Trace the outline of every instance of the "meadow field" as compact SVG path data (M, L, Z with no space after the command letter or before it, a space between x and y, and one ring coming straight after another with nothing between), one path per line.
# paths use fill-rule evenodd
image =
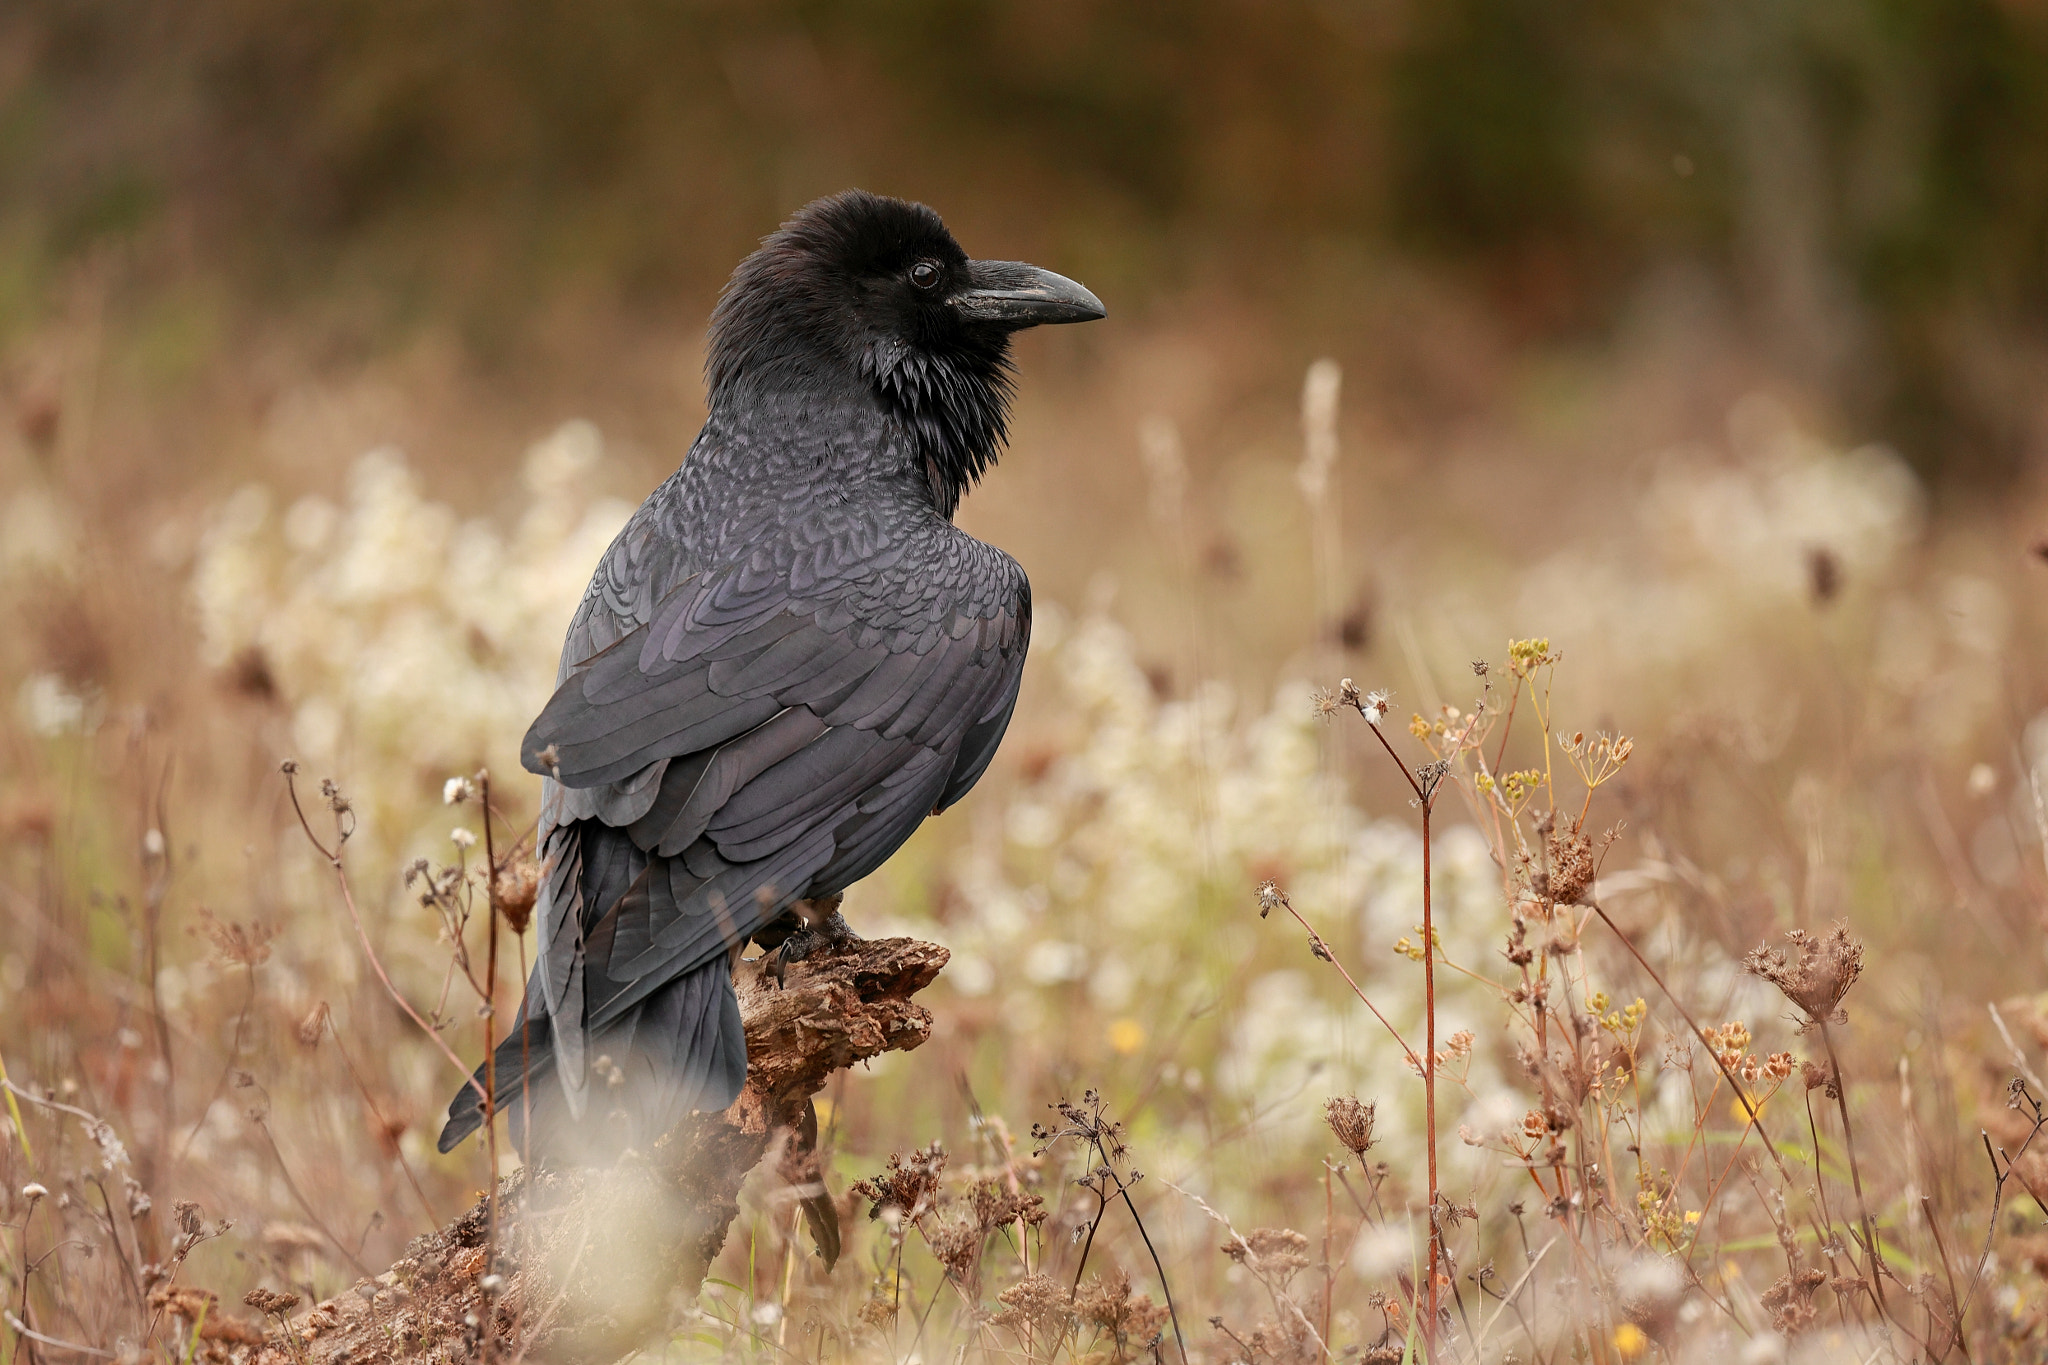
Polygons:
M1037 620L1018 718L981 787L847 896L855 929L943 944L930 1042L839 1076L817 1107L846 1252L826 1274L789 1188L759 1171L711 1277L653 1359L1050 1363L2035 1361L2048 1340L2048 507L2041 400L2039 25L2013 5L1887 26L1812 4L1794 22L1697 16L1642 90L1623 77L1630 23L1472 0L1462 27L1312 5L1270 24L1218 2L1156 51L1084 5L1063 40L1019 16L951 27L911 4L886 26L724 16L589 33L529 16L485 56L367 3L336 7L314 39L240 6L163 41L51 5L1 31L37 39L1 64L0 415L0 1357L14 1361L222 1359L279 1304L351 1293L519 1161L433 1146L458 1071L511 1023L533 937L500 933L496 999L483 1006L486 887L520 898L540 788L516 756L595 558L702 422L702 322L730 263L795 202L856 180L932 198L976 255L1032 258L1097 287L1108 321L1021 339L1011 447L959 516L1031 573ZM949 61L992 45L1027 56L1011 84L967 90ZM667 88L647 45L702 78L668 103L612 103L613 87ZM1405 200L1410 153L1471 171ZM1740 68L1725 126L1685 112ZM345 825L344 890L293 805L323 839ZM1874 188L1932 185L1910 213Z

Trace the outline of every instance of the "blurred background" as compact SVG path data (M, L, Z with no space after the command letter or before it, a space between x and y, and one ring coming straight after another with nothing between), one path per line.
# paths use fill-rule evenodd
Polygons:
M1414 1153L1406 1074L1292 937L1252 915L1256 882L1279 876L1397 1016L1414 1005L1413 963L1387 949L1417 918L1413 812L1359 735L1312 721L1309 685L1393 687L1396 719L1473 701L1472 663L1535 636L1561 650L1559 725L1638 735L1637 758L1596 823L1627 822L1616 901L1700 982L1702 1016L1772 1020L1731 965L1764 932L1845 915L1871 940L1880 1052L1908 1037L1959 1049L1943 1083L1883 1103L1975 1104L1984 1001L2038 985L2045 880L2033 765L2048 753L2040 627L2048 501L2048 8L2034 0L1438 0L558 4L19 1L0 12L0 1054L14 1077L116 1121L144 1186L240 1223L194 1262L223 1291L264 1278L331 1292L482 1183L481 1156L430 1153L451 1075L381 996L275 774L288 756L356 801L350 873L380 950L413 1000L444 1003L457 1051L481 1050L470 1002L446 1003L447 943L400 876L410 859L457 862L442 785L488 764L512 835L538 797L513 757L591 563L629 508L677 463L701 420L703 322L731 266L798 204L851 185L931 202L973 255L1033 260L1084 281L1108 302L1107 323L1023 337L1016 439L961 521L1023 560L1046 607L1023 715L984 788L854 896L853 920L953 945L934 1046L851 1082L835 1104L843 1174L935 1137L960 1144L977 1105L1024 1129L1050 1100L1099 1084L1172 1174L1269 1220L1318 1191L1321 1100L1378 1088L1391 1151ZM1468 828L1445 859L1462 961L1497 964L1501 874ZM1514 1118L1513 1058L1478 994L1471 1108ZM1336 461L1303 452L1304 374L1327 358L1319 409ZM1952 1188L1935 1142L1888 1158L1909 1189ZM1194 1265L1210 1232L1193 1216L1167 1236ZM50 1154L80 1134L31 1116Z

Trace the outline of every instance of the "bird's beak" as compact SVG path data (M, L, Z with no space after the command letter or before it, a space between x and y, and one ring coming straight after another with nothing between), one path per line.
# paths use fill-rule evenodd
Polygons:
M1020 329L1042 324L1080 322L1104 318L1106 311L1100 300L1081 284L1052 272L1019 262L973 261L968 266L969 288L950 297L949 303L967 317Z

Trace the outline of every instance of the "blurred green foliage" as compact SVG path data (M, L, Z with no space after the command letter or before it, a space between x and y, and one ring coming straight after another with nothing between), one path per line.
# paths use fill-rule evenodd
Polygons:
M550 0L335 0L317 5L215 0L142 8L99 0L17 0L0 24L0 233L8 274L57 277L66 261L113 240L176 239L167 269L218 273L263 307L345 293L383 329L448 316L479 340L517 329L562 289L594 290L636 309L698 309L748 242L804 198L854 183L931 199L971 238L1008 251L1045 250L1131 303L1219 281L1290 310L1317 294L1310 265L1330 252L1415 263L1477 290L1519 340L1600 339L1659 270L1707 280L1780 367L1836 399L1860 426L1959 476L1998 478L2016 467L2048 318L2048 7L2035 0L1334 0L862 0L625 0L594 6ZM38 291L8 289L0 333L32 323Z

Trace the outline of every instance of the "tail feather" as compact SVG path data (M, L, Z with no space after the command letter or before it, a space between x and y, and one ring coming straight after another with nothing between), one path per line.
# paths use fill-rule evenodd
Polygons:
M559 1087L542 1085L557 1069L547 1017L528 1019L522 1014L511 1033L495 1050L495 1077L501 1110L509 1110L516 1142L521 1135L522 1115L543 1090L554 1091ZM464 1084L449 1103L447 1118L436 1145L444 1155L483 1124L482 1096L492 1078L487 1067L479 1064L470 1081Z
M584 1106L571 1107L566 1074L547 1017L524 1020L495 1052L499 1108L506 1112L515 1142L533 1158L577 1163L609 1159L629 1145L645 1149L694 1111L721 1111L736 1099L747 1075L744 1031L726 957L722 955L662 987L583 1040L591 1071L583 1089ZM438 1145L444 1154L482 1125L484 1069L452 1099Z

